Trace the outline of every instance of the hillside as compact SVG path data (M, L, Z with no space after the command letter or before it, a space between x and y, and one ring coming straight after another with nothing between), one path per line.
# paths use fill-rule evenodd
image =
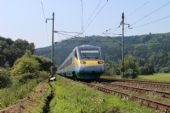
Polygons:
M149 33L151 34L136 36L131 36L125 37L125 54L131 54L136 57L138 61L140 66L144 66L145 64L149 64L154 66L156 72L161 72L166 71L170 72L170 33L154 34ZM121 37L112 37L104 36L106 37L100 36L88 36L84 38L77 37L59 42L55 42L55 63L59 66L73 49L76 46L84 44L96 45L101 47L103 52L103 57L106 61L107 62L118 63L119 60L121 60ZM43 48L36 49L36 54L41 56L50 57L51 53L51 46Z

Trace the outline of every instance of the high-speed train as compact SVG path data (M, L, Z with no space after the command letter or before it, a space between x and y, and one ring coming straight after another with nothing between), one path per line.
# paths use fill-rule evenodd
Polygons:
M81 79L96 79L100 77L100 76L104 71L104 60L102 58L101 52L101 48L96 46L88 45L83 45L75 47L68 57L66 59L61 65L58 69L58 73L63 76L67 76L76 78Z

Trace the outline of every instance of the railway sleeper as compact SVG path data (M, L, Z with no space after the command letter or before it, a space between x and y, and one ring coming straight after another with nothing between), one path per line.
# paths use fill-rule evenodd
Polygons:
M122 98L124 99L122 100L128 100L130 96L131 98L132 99L130 100L135 101L141 104L141 105L145 105L146 106L154 109L157 110L163 111L165 113L170 113L170 105L168 105L158 102L150 100L135 96L132 96L132 97L128 94L122 92L107 88L102 87L95 85L90 85L88 86L95 87L97 90L102 91L106 93L112 94L116 94L120 96Z

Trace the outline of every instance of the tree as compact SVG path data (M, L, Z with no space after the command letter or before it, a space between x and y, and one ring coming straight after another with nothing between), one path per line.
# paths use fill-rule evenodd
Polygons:
M24 74L27 73L31 73L33 75L37 75L38 72L40 68L40 64L39 63L35 58L31 56L32 57L28 57L27 55L24 55L24 56L18 59L15 63L12 69L11 74L11 75L15 76L19 76ZM27 52L26 54L28 54Z
M17 58L22 57L22 56L25 52L26 50L30 50L32 54L34 52L34 48L35 48L33 43L29 43L25 40L17 39L19 40L13 41L11 39L0 37L0 60L1 58L0 63L0 67L2 67L7 64L11 67L12 67Z
M144 66L145 67L141 67L140 72L142 75L147 75L152 74L156 71L154 71L154 66L146 63Z
M130 77L131 78L136 78L139 73L139 68L138 64L136 60L133 56L129 54L129 55L125 57L124 67L125 75L124 77L126 78Z

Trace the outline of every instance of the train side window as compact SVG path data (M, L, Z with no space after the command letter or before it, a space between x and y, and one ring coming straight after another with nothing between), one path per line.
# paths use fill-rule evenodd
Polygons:
M75 49L75 57L78 58L77 55L77 51Z

